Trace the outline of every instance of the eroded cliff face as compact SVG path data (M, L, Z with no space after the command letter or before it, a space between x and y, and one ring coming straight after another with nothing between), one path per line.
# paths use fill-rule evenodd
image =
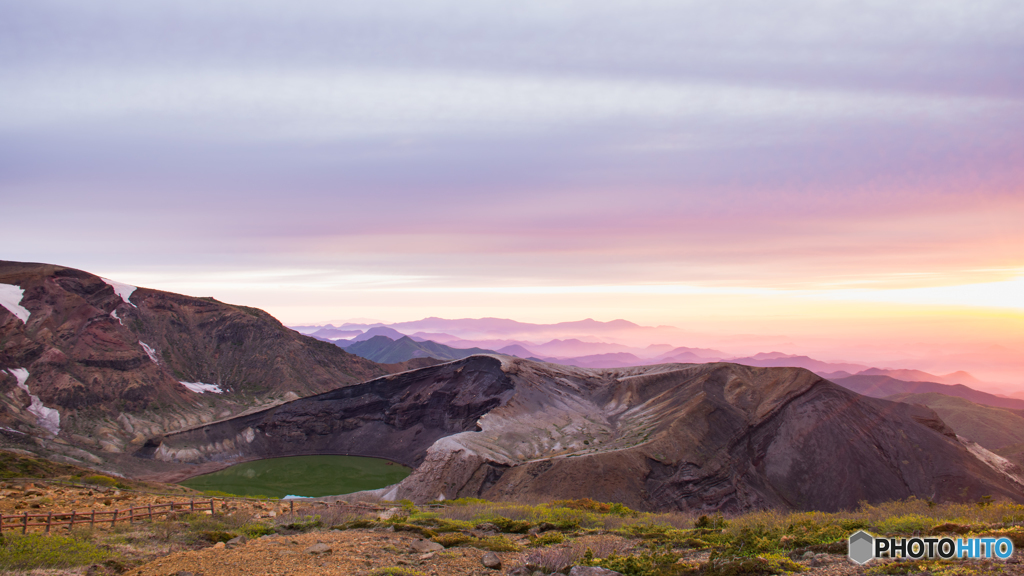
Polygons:
M441 438L475 428L480 417L502 403L513 391L512 381L501 369L500 361L490 358L477 358L475 362L446 364L393 375L309 397L236 418L152 439L136 455L171 462L196 463L291 455L331 453L383 457L414 467L421 463L428 447Z
M408 366L383 366L347 353L332 344L299 335L260 310L148 289L120 285L79 270L54 265L0 262L0 287L17 297L0 309L0 445L42 450L94 465L139 448L147 438L367 380Z
M385 457L416 467L408 479L384 491L387 498L419 501L470 496L497 500L530 501L584 497L625 503L638 509L737 510L766 507L832 510L915 495L936 500L975 500L984 494L1021 500L1021 485L974 456L929 408L861 397L801 369L749 367L729 364L668 365L592 371L489 354L385 378L154 440L139 455L163 460L194 463L313 453L338 453Z

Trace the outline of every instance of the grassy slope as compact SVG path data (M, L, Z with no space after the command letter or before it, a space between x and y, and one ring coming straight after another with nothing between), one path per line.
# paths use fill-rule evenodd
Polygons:
M1024 465L1024 461L1020 460L1021 450L1024 446L1024 416L1019 411L976 404L964 399L936 393L902 394L891 396L887 399L896 401L926 405L931 408L959 435L967 438L994 452L1011 448L1010 455L1002 454L1018 463ZM1011 450L1016 444L1017 450Z

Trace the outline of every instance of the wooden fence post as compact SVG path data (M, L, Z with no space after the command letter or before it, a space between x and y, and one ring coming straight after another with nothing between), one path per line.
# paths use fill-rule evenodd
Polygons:
M26 511L23 516L23 519L22 534L26 534L27 532L28 518L28 514Z
M74 509L71 513L70 525L69 526L69 531L74 529L73 528L75 523L76 512Z
M90 528L93 528L95 525L95 517L96 513L95 509L92 509L91 513L90 522Z
M113 528L115 523L116 523L119 510L115 509L113 513L113 517L111 521L111 527Z
M194 513L195 509L194 504L194 499L193 497L190 501L190 513Z
M52 518L53 514L51 510L48 514L47 518L47 522L45 531L48 535L50 533L52 522Z
M0 533L2 533L3 527L3 521L4 517L2 513L0 513Z

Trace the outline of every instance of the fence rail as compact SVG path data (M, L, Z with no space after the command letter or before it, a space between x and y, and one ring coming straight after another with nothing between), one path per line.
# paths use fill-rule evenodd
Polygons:
M205 511L215 512L215 500L207 500L157 504L107 511L91 511L52 512L41 514L0 514L0 532L7 530L21 529L23 534L27 532L28 528L43 527L47 533L54 527L67 526L72 529L75 525L92 525L109 523L112 528L117 522L131 522L152 518L158 515L187 510L190 512Z

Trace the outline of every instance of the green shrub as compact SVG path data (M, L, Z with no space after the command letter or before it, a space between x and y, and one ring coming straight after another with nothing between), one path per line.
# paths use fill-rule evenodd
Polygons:
M39 568L67 568L104 561L109 554L90 542L66 536L35 534L13 534L7 533L0 540L0 570L29 570Z
M520 533L520 534L528 532L532 525L529 521L515 520L503 517L495 517L488 520L491 523L498 527L501 532L506 533Z
M550 531L540 535L529 544L531 547L539 547L562 543L565 539L565 537L561 532L555 531Z
M432 527L434 531L439 533L460 531L473 529L474 525L472 522L446 519L437 519L434 523Z
M497 552L517 552L522 548L506 537L499 535L478 539L470 543L471 547Z
M262 523L255 522L244 525L238 530L243 534L249 538L258 538L262 536L276 533L276 530L274 526Z
M900 516L888 517L874 524L875 530L883 534L905 534L918 533L929 530L936 522L933 518L917 514L907 514Z
M490 504L488 500L476 498L465 498L461 498L443 501L444 505L460 506Z
M371 528L376 526L377 522L371 520L361 519L344 522L344 523L330 527L336 530L345 530L356 529Z
M837 523L842 530L850 532L854 532L868 527L868 522L858 519L839 519Z
M426 538L432 538L438 534L434 531L417 525L406 523L395 523L391 525L395 531L402 531L415 533Z
M431 539L447 548L454 547L463 544L475 541L476 538L460 532L450 532L448 533L438 534Z
M711 516L703 515L698 518L694 525L695 528L706 529L722 529L726 527L728 523L721 514L716 514Z
M675 554L655 551L649 551L639 555L621 555L613 553L604 558L595 559L589 548L581 564L589 566L598 566L621 573L625 576L670 576L687 573L691 571L690 567L676 564L678 558Z
M556 500L549 503L548 506L554 508L566 508L576 510L583 510L605 514L611 514L619 516L634 516L638 514L621 503L608 503L598 502L588 498L573 500Z
M662 524L657 524L646 522L627 525L617 531L628 537L639 538L647 540L664 540L668 539L668 533L672 528Z
M280 524L281 528L303 532L307 532L322 527L321 515L314 515L312 516L304 516L294 519L289 522Z
M780 574L790 572L803 572L807 569L788 558L779 556L765 556L767 557L723 558L712 558L704 568L704 576L741 576L748 575L753 576L769 574Z
M82 482L84 483L107 487L112 487L119 483L118 481L111 477L104 475L95 474L97 475L92 475L82 478Z
M229 532L217 530L208 530L199 532L199 537L211 543L226 542L236 537L236 534Z

